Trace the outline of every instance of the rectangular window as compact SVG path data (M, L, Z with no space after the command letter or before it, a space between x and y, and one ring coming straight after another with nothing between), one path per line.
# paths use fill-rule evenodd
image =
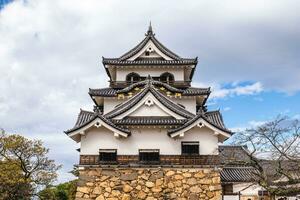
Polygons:
M268 196L268 191L259 190L258 193L259 196Z
M181 144L182 148L181 147L182 151L182 155L199 155L199 142L182 142Z
M99 152L99 161L103 163L110 163L117 162L117 150L115 149L100 149Z
M160 161L159 150L160 149L140 149L139 152L139 158L140 162L153 163L158 163Z

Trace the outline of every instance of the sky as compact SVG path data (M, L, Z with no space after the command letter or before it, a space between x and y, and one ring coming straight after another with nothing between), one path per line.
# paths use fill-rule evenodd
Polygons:
M163 1L155 0L148 1L132 0L125 1L117 0L27 0L11 2L0 6L0 126L10 133L18 133L33 139L41 139L50 150L49 156L59 164L63 164L63 168L59 171L58 183L75 178L68 172L72 169L73 164L78 163L79 156L76 150L79 146L62 132L73 126L80 108L92 110L93 103L88 94L88 88L108 87L108 78L101 63L102 57L118 57L133 47L143 39L150 21L157 38L167 47L182 57L198 57L199 62L193 80L193 86L204 87L211 86L213 91L207 104L209 110L220 109L227 127L234 131L256 126L279 115L287 115L293 118L300 118L300 11L300 3L296 0L253 0L235 1L201 0L185 1L167 0Z

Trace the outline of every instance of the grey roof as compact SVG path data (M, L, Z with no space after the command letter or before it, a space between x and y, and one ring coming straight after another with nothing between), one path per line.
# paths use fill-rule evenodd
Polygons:
M105 117L110 118L112 118L121 114L125 112L135 105L137 103L149 92L150 92L165 106L177 114L186 118L193 118L195 115L191 113L175 103L170 100L162 94L156 90L156 89L153 84L153 80L151 79L147 79L147 84L143 89L142 91L141 91L133 97L126 101L121 104L113 110L105 115Z
M134 48L127 52L118 59L121 60L125 60L131 57L141 50L150 40L156 45L158 49L168 56L176 60L180 60L181 58L177 55L171 51L158 41L155 37L155 35L152 29L152 26L150 25L148 30L146 34L146 37L137 45Z
M180 60L166 60L152 59L134 60L120 60L117 58L104 58L104 56L102 62L105 66L105 64L120 65L143 65L147 64L156 65L194 65L198 63L197 58L193 59L189 59L185 58Z
M252 182L256 180L257 178L256 176L257 170L251 167L226 167L222 169L220 173L221 177L221 182L224 183L245 182Z
M198 61L197 57L195 58L182 58L171 51L162 44L155 38L155 34L153 33L152 28L149 27L149 29L146 34L146 37L137 45L134 48L127 52L125 54L118 58L103 58L102 62L105 66L106 64L121 65L143 65L147 64L152 65L197 65ZM150 40L154 43L157 48L166 55L174 60L149 59L139 59L132 61L126 60L131 57L137 53L144 48L144 47ZM195 67L193 67L190 75L190 79L191 81L195 70ZM105 67L107 73L109 77L111 77L109 72L107 68Z
M113 122L114 123L118 125L181 125L187 121L187 120L180 119L176 119L172 117L125 117L124 119L112 120Z
M125 93L130 91L137 87L143 87L148 84L148 80L144 80L130 85L127 87L123 89L106 88L96 89L89 89L89 94L92 96L115 97L119 93ZM152 80L152 85L164 87L168 90L172 92L180 93L184 96L190 96L205 95L209 95L211 91L210 92L210 88L198 88L192 87L185 89L179 89L172 86L168 84L158 81Z
M111 120L106 119L104 116L99 113L82 110L80 110L80 112L78 116L77 120L73 128L70 129L64 132L67 134L68 134L81 128L88 124L92 121L96 119L97 118L99 118L106 123L116 129L122 132L128 134L126 135L130 135L131 133L128 129L118 126L110 121Z
M219 111L211 111L209 112L203 113L199 113L183 125L173 129L168 130L168 134L171 135L171 134L179 131L189 126L201 118L208 122L208 123L221 130L227 133L232 134L232 132L225 127L221 114Z
M248 151L247 146L243 145L219 145L219 149L220 161L222 164L229 165L243 165L249 163L250 159L248 155Z

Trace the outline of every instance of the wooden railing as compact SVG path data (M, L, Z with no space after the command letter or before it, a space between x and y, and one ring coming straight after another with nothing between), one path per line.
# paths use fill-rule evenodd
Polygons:
M190 155L192 156L186 155L160 155L160 160L159 162L154 164L155 165L218 165L219 163L219 156L217 155ZM80 155L80 160L79 164L82 165L96 165L107 164L128 165L140 165L151 164L149 163L141 163L139 160L139 156L137 155L118 155L117 158L117 162L113 163L103 163L99 162L99 155Z

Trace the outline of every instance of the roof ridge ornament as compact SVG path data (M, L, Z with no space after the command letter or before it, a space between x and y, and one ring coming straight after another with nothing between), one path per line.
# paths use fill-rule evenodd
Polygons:
M151 20L150 22L147 33L146 32L145 36L152 36L150 35L155 36L155 34L154 34L152 29Z

